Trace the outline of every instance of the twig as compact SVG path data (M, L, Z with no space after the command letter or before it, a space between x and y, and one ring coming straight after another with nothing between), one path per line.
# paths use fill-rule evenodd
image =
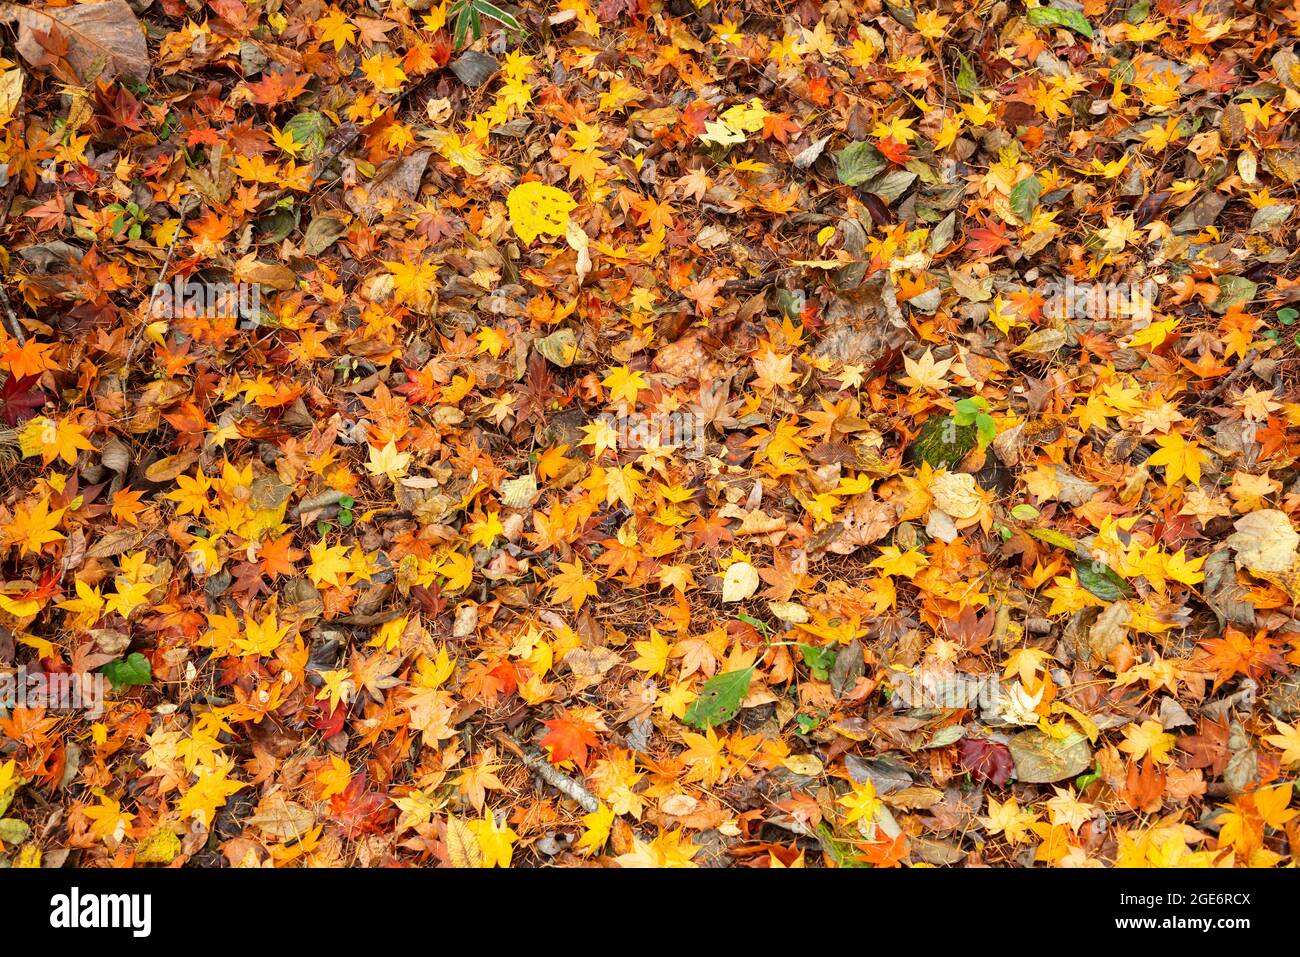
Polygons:
M786 275L799 273L804 267L798 266L784 266L766 272L754 277L733 279L722 284L717 290L718 294L758 291L772 285ZM687 297L682 292L677 292L658 308L662 311L681 302L687 301Z
M3 280L0 280L0 303L3 307L9 329L21 345L25 345L26 341L25 334L3 286ZM15 175L11 177L5 192L3 210L0 214L0 230L5 229L21 177ZM26 111L25 105L20 105L17 118L22 126Z
M0 303L3 307L6 319L6 324L21 346L26 344L26 338L18 318L13 309L2 280L0 280Z
M324 186L317 188L323 174L334 161L353 144L372 123L362 127L357 127L339 142L330 152L316 163L312 173L312 190L305 199L309 200L328 190L341 181L341 177L328 181ZM431 71L397 97L393 103L394 117L397 117L406 100L420 90L442 71ZM277 201L286 190L282 189L272 196L272 201Z
M0 212L0 230L4 229L7 225L21 177L12 175L6 189L2 212ZM20 104L19 109L14 118L21 129L25 124L26 108L25 104Z
M147 326L158 291L166 281L166 275L174 254L175 248L189 216L200 203L196 195L190 194L182 198L179 210L181 220L168 246L162 266L158 276L150 290L150 294L143 313L143 321L132 337L123 367L123 377L122 382L124 388L130 376L131 363L143 329Z
M549 763L538 749L531 747L524 749L503 734L499 733L494 736L498 742L517 756L538 778L578 804L588 813L596 813L600 806L599 799L580 782L564 774Z

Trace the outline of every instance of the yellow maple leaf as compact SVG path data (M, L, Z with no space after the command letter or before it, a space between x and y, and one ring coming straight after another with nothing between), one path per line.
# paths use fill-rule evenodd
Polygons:
M1263 740L1267 743L1284 750L1280 759L1283 766L1290 767L1300 764L1300 723L1294 726L1288 724L1276 718L1272 718L1279 734L1264 736Z
M470 545L481 545L486 548L490 548L497 537L504 533L504 528L500 520L500 512L492 509L485 518L473 522L465 527L469 534L468 540Z
M44 545L65 538L63 534L55 531L66 510L62 508L49 511L49 499L46 495L33 506L21 505L16 506L13 520L4 530L5 540L10 544L17 544L20 548L20 554L38 553Z
M753 381L756 388L763 392L770 392L778 388L786 392L800 377L792 371L792 356L775 352L769 344L760 355L753 357L753 361L757 374Z
M498 826L495 816L491 810L485 810L483 820L467 822L476 835L482 854L482 867L487 868L499 867L510 868L512 859L513 845L519 836L507 825Z
M391 93L398 92L407 76L401 67L401 58L395 54L379 53L362 59L361 68L367 80L380 92Z
M365 468L373 475L382 475L395 482L399 478L406 473L411 459L410 453L398 451L393 440L389 440L382 449L378 449L373 446L369 446L369 458Z
M341 587L345 580L344 575L351 566L347 556L347 548L341 545L330 546L324 538L309 548L311 563L307 570L307 574L313 585L319 588L322 584L333 587Z
M920 569L929 566L929 558L915 549L903 550L897 545L889 545L881 548L881 554L867 566L880 569L885 576L899 576L911 579Z
M262 657L270 657L283 641L290 629L289 625L279 626L274 612L270 612L260 623L250 617L246 620L244 628L245 637L234 640L238 656L243 657L257 656Z
M473 560L468 556L452 551L443 556L437 567L437 573L443 576L446 580L445 590L452 591L459 591L469 587L472 580L474 568Z
M86 439L83 428L68 420L54 420L41 415L27 421L20 430L18 436L21 453L25 458L40 454L43 465L48 465L57 458L72 466L76 463L78 450L93 450L93 445Z
M101 803L84 808L82 813L93 822L90 831L92 836L114 845L121 842L126 835L126 831L135 816L122 810L119 802L107 796L101 788L95 788L93 792Z
M477 337L479 341L479 353L487 352L494 358L499 357L503 350L510 342L509 336L497 328L485 326L480 328Z
M227 778L229 766L222 766L216 769L198 768L198 780L182 797L176 807L179 814L185 818L193 817L206 827L211 826L217 808L224 806L230 796L247 785L242 782L232 781Z
M1043 662L1053 658L1052 654L1041 649L1028 647L1023 647L1009 654L1004 667L1003 678L1009 678L1014 675L1018 676L1022 684L1027 688L1036 685L1035 677L1038 671L1044 668Z
M513 231L526 243L531 243L540 235L555 237L566 236L569 223L569 215L577 204L567 193L555 187L534 181L521 184L512 189L507 197L507 206Z
M600 383L611 390L611 399L615 402L622 400L626 402L629 408L635 408L638 394L649 386L643 375L640 371L633 372L624 365L609 370L607 375Z
M1157 440L1160 449L1149 457L1146 464L1150 466L1165 466L1165 486L1174 486L1185 476L1194 484L1199 484L1201 476L1201 465L1209 459L1195 440L1188 442L1181 433L1173 433Z
M861 819L872 821L881 804L877 797L873 783L869 778L860 784L856 784L853 790L836 802L847 809L843 823L851 824Z
M351 780L352 774L351 769L347 761L336 755L330 755L330 766L317 771L316 780L321 787L319 799L326 800L345 791Z
M615 858L620 867L631 868L694 868L699 866L691 860L701 848L687 840L683 842L681 829L671 832L664 832L648 843L634 837L632 850Z
M1139 724L1130 723L1125 729L1125 740L1118 745L1119 749L1133 756L1134 760L1139 760L1148 754L1155 763L1168 763L1172 760L1170 753L1176 741L1176 737L1165 732L1159 721L1147 720Z
M551 599L555 603L571 602L575 612L580 609L588 597L595 597L598 593L597 583L584 570L580 559L576 558L572 563L558 562L559 573L548 580L547 585L555 591Z
M601 851L609 839L615 817L613 810L602 802L596 811L585 815L580 819L586 829L577 842L578 849L589 855Z
M322 43L332 43L336 52L341 51L344 46L354 44L357 36L356 27L350 22L348 17L343 11L336 7L331 7L326 15L315 21L315 25L320 31L320 35Z
M124 618L129 618L136 609L146 603L147 595L157 586L151 582L132 582L124 576L118 576L115 580L115 592L106 596L107 598L105 609L107 613L119 613Z
M932 349L928 348L918 361L904 355L903 359L906 375L899 378L899 382L907 387L939 391L945 391L950 385L945 378L953 362L953 358L935 361Z
M649 675L662 675L666 668L671 648L669 644L652 625L649 640L634 642L634 648L639 656L631 663L631 667L645 672Z
M1030 827L1041 819L1037 813L1020 808L1014 796L1000 804L991 794L988 798L988 815L978 819L990 835L1002 835L1013 844L1023 843L1030 834Z

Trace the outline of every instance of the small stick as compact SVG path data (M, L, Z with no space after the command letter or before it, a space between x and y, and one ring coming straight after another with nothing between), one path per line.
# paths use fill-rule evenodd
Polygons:
M505 735L498 732L494 737L501 745L516 755L538 778L578 804L588 813L596 813L600 806L599 799L580 782L566 775L550 764L536 748L530 748L526 751Z
M21 346L26 344L26 337L17 316L14 311L2 281L0 284L0 303L3 307L6 318L6 324Z

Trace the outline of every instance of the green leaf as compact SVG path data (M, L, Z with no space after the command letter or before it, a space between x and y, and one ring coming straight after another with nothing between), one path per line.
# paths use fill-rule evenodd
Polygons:
M959 68L956 78L957 87L962 93L969 94L976 90L978 81L969 59L963 53L957 52Z
M522 32L520 25L514 16L487 0L455 0L449 9L448 14L453 24L453 44L458 49L464 46L471 31L475 39L480 39L483 33L482 18L487 17L497 21L508 30Z
M17 845L27 840L31 833L31 829L29 825L20 820L12 818L0 819L0 842Z
M1093 30L1090 24L1081 12L1040 6L1033 8L1028 11L1027 19L1030 25L1035 27L1046 26L1061 26L1072 30L1089 39L1093 37Z
M1219 289L1219 295L1210 307L1211 311L1218 315L1223 315L1235 306L1244 305L1254 300L1259 285L1251 280L1244 277L1233 275L1221 275L1216 278L1215 282Z
M1020 521L1031 521L1039 517L1040 511L1033 506L1024 503L1014 506L1010 511L1011 516Z
M769 636L771 632L770 627L764 622L745 613L737 613L738 620L744 622L759 631L765 637Z
M1072 554L1078 552L1079 547L1076 542L1063 534L1053 529L1045 528L1027 529L1029 534L1050 545L1064 549Z
M329 122L323 114L315 111L305 111L297 114L285 124L284 130L294 141L303 146L302 157L307 160L316 159L324 150L329 129Z
M1013 211L1023 222L1028 223L1033 218L1033 214L1042 193L1042 185L1036 176L1030 176L1015 185L1010 194L1010 204Z
M1290 204L1281 204L1273 203L1265 206L1257 210L1252 217L1249 228L1252 231L1270 229L1287 221L1294 210L1294 206Z
M874 177L866 189L884 201L887 205L891 205L900 198L917 178L917 174L910 171L895 170L885 173L878 177Z
M454 0L448 12L449 17L453 24L453 46L458 49L464 46L469 32L471 21L469 6L469 0Z
M837 154L837 175L840 182L850 186L858 186L866 182L886 167L887 163L884 157L871 143L865 141L851 144Z
M1132 586L1107 565L1099 560L1085 557L1075 552L1072 559L1081 586L1095 596L1105 601L1114 601L1131 596L1134 592Z
M698 697L692 702L685 715L685 723L702 730L729 721L738 713L741 703L747 694L755 669L752 665L746 669L717 675L704 684Z
M954 423L959 426L968 426L976 423L980 413L988 409L988 401L981 396L976 396L959 400L955 404L955 410Z
M805 663L811 668L814 679L822 681L829 680L829 671L833 666L837 657L836 651L831 648L815 646L810 644L800 643L798 647Z
M140 652L129 654L125 660L111 662L103 666L101 673L108 677L115 692L128 686L144 686L150 684L152 677L151 664Z
M473 0L473 6L477 13L495 20L510 30L517 31L521 29L517 19L512 15L487 0Z
M838 867L845 868L863 868L872 866L858 856L852 845L837 838L826 823L822 822L816 827L816 835L823 850L834 859Z
M1279 321L1284 325L1292 325L1300 316L1300 311L1290 307L1286 307L1278 310L1276 314Z
M535 347L540 354L554 365L560 368L567 368L573 365L578 355L578 346L575 332L568 327L559 329L547 336L535 342Z

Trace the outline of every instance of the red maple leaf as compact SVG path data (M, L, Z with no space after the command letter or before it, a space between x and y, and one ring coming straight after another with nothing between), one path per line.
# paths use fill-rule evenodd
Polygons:
M1149 756L1141 765L1135 762L1128 767L1124 785L1119 794L1131 810L1140 811L1160 798L1165 790L1167 776L1165 771L1157 766Z
M1256 430L1255 438L1261 445L1259 458L1264 459L1269 458L1275 453L1287 445L1287 435L1286 430L1281 420L1274 416L1270 416L1266 422L1266 426Z
M700 515L686 528L693 534L692 547L701 548L711 551L715 550L722 542L731 541L734 537L727 525L727 520L717 513L710 516Z
M394 387L391 391L404 395L409 403L426 405L434 403L440 391L440 387L433 377L432 369L426 370L403 368L407 378L406 382Z
M762 135L764 139L774 139L784 144L788 143L792 135L801 129L800 123L783 113L771 113L764 117Z
M23 377L10 376L0 387L0 419L10 426L15 426L35 415L36 411L46 402L47 398L43 392L35 388L39 375L31 375Z
M322 705L316 709L316 715L310 722L311 727L322 732L324 738L330 738L342 731L347 712L346 707L340 704L327 711Z
M549 749L550 762L558 764L566 760L572 760L585 771L589 748L600 748L600 743L596 736L594 727L588 722L562 711L560 717L543 723L548 728L548 732L540 741L541 746Z
M366 833L383 833L386 827L396 816L396 811L386 793L367 790L367 774L363 771L352 779L345 790L330 799L329 816L339 823L348 838L355 839Z
M967 236L967 246L982 256L989 256L994 255L1003 248L1011 244L1005 228L1001 223L994 223L987 226L970 230Z
M145 126L142 114L143 104L124 87L120 84L105 85L101 83L96 90L96 101L99 115L111 126L132 131L143 131Z
M637 5L635 0L601 0L597 10L598 19L602 22L608 23L617 20L625 13L631 15L635 14Z

